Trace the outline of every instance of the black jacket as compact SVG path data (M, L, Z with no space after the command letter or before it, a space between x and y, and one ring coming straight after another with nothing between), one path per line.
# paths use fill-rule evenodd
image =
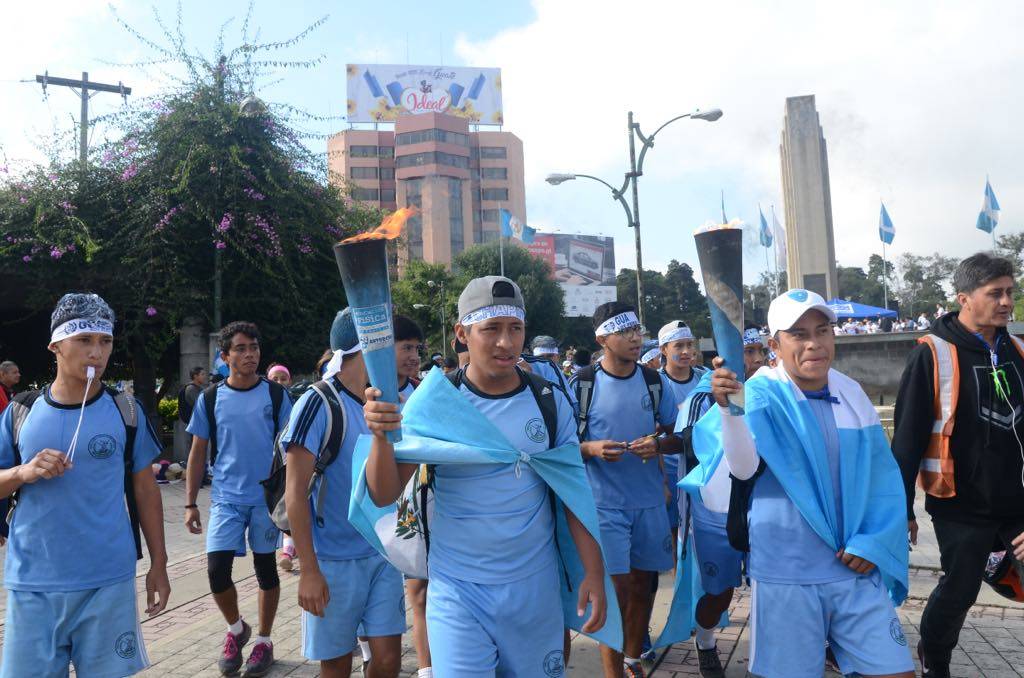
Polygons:
M950 447L954 461L956 496L945 500L927 495L925 506L929 514L950 520L973 523L1024 517L1024 486L1022 479L1024 428L1024 362L1005 329L998 332L996 340L998 364L1005 372L1009 387L1009 403L997 398L990 353L984 342L958 321L956 313L947 313L933 324L932 333L957 347L960 386ZM895 407L892 449L901 469L908 498L908 516L912 516L917 473L934 423L934 383L933 361L930 348L923 344L914 348L908 357Z

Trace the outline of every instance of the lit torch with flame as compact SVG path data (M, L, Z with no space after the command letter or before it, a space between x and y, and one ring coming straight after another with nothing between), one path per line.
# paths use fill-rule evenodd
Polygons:
M725 366L736 373L738 382L744 381L743 343L744 319L742 273L742 243L743 233L741 221L734 220L725 224L711 224L697 230L694 235L711 318L717 352L725 360ZM744 399L742 391L729 397L731 414L738 415L744 414Z
M343 240L333 247L348 302L351 308L371 385L382 392L381 400L399 404L390 283L387 258L387 242L399 236L406 221L418 211L413 208L403 208L390 215L374 230ZM402 440L401 430L388 433L388 438L393 444Z

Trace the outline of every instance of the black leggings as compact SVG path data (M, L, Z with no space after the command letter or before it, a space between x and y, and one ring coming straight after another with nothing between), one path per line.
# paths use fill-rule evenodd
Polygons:
M216 595L224 592L233 587L232 574L232 568L235 555L233 551L217 551L207 553L208 565L208 574L211 592ZM257 554L253 553L253 559L255 571L260 590L268 591L279 587L280 582L276 566L274 553Z

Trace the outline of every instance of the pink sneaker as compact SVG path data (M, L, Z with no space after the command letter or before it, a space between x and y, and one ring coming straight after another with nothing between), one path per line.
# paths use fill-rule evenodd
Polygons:
M281 569L285 571L291 571L294 566L293 560L296 558L295 550L292 545L287 545L282 550L281 555L278 561L278 564Z
M267 675L266 674L274 663L273 648L271 644L262 642L255 645L246 663L243 678L251 677L254 678Z

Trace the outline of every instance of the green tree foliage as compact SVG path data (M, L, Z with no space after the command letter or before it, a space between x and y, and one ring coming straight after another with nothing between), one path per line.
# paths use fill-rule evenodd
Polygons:
M644 323L653 336L661 326L672 320L682 319L690 325L696 336L710 337L710 321L705 297L698 286L693 269L687 264L671 260L665 273L646 269L643 274L645 295L644 306ZM617 296L619 300L636 305L636 273L635 269L624 268L617 275Z
M905 253L899 257L897 268L900 273L896 281L896 291L900 304L900 314L905 317L914 316L922 312L930 314L934 312L936 304L948 305L949 295L946 289L958 260L954 258L936 254L925 256Z
M0 176L0 273L18 282L21 309L50 309L61 294L71 289L95 290L109 301L119 317L117 358L135 379L136 391L151 409L157 368L169 383L176 381L176 337L183 318L200 317L212 327L214 274L219 265L223 282L222 320L246 319L258 322L264 334L264 358L302 366L312 363L325 346L331 318L345 300L330 246L341 237L380 223L381 213L349 201L342 191L328 183L325 158L308 151L296 126L294 108L263 104L251 94L274 66L302 66L317 62L274 62L262 58L297 42L260 43L249 37L247 20L240 45L227 51L220 40L211 58L189 51L180 32L166 31L166 45L130 31L156 53L156 62L183 64L189 76L177 86L101 121L123 133L119 140L92 150L88 169L69 159Z
M456 284L453 275L441 264L431 264L421 261L410 261L406 266L400 279L392 284L392 299L398 313L405 315L416 322L425 333L427 346L432 350L442 350L442 334L441 325L443 317L447 325L447 339L451 341L457 310L457 301L461 288ZM442 317L442 304L445 312Z
M995 253L1000 256L1006 257L1013 263L1017 281L1018 291L1024 283L1024 232L1001 235L997 239ZM1024 298L1018 294L1015 304L1014 315L1017 319L1024 318Z

